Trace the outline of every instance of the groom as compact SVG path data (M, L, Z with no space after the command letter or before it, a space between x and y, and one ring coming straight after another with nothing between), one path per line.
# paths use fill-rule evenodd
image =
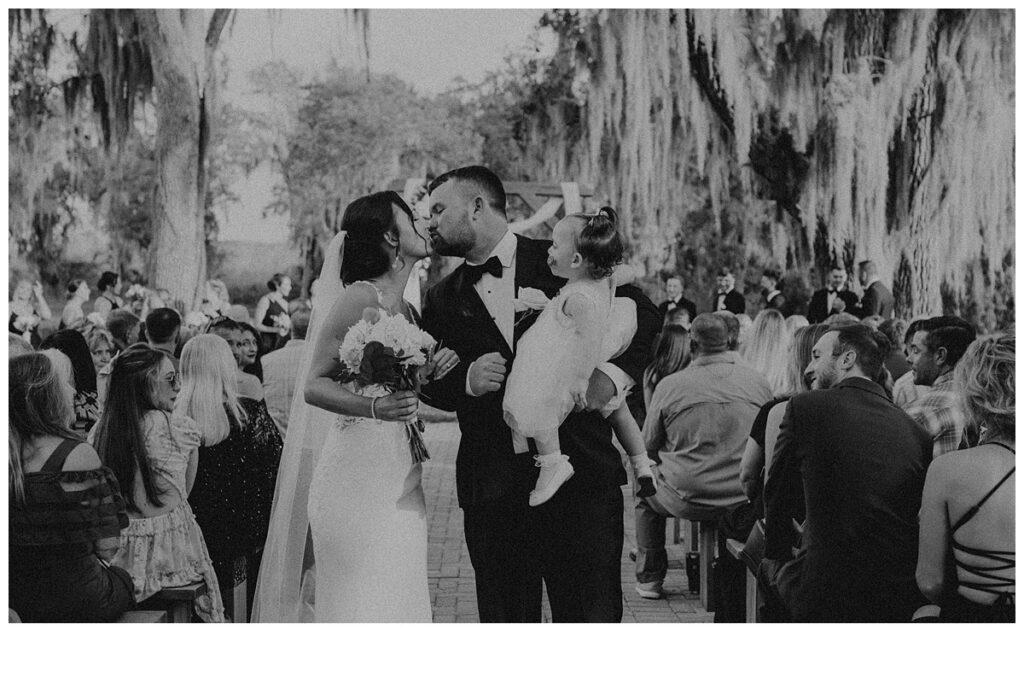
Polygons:
M637 306L638 330L628 351L594 371L587 394L588 410L571 414L560 429L560 443L577 471L548 503L533 509L527 503L538 473L526 444L514 445L512 433L503 420L504 383L513 361L518 340L537 318L537 312L516 304L522 289L533 288L552 298L565 282L551 274L546 261L549 242L517 236L508 230L505 189L496 175L483 166L469 166L445 173L429 184L430 234L436 253L466 258L466 262L428 291L423 312L423 328L458 354L462 362L442 379L425 387L424 399L432 405L457 412L462 436L457 458L457 493L464 516L464 531L476 579L480 622L539 622L542 579L546 585L554 622L620 622L622 615L620 564L623 541L623 503L621 487L627 480L609 425L596 411L616 394L640 383L648 351L661 323L657 309L635 285L621 286L616 294L633 299Z

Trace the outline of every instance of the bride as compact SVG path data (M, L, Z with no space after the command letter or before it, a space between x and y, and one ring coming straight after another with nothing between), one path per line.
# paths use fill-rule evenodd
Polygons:
M413 392L401 391L376 398L335 380L341 368L338 350L349 328L359 320L367 307L416 320L402 295L415 262L430 255L430 241L417 230L415 212L394 192L378 192L351 202L343 215L342 230L329 245L317 285L309 336L316 340L308 347L297 379L305 392L295 392L252 617L256 622L385 622L429 622L431 618L427 573L427 521L421 481L422 465L412 461L404 424L415 416L419 401ZM425 381L440 378L459 362L453 351L442 348L419 373Z

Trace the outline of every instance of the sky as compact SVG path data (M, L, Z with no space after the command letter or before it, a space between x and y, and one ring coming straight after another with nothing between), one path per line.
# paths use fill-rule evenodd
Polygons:
M460 76L471 82L478 81L489 71L500 68L507 53L531 47L531 36L543 11L538 9L474 10L462 9L370 9L369 64L372 73L393 73L410 83L422 94L437 94L450 86L455 78ZM344 10L277 10L252 9L239 11L222 46L228 61L230 91L243 89L245 73L269 61L282 60L291 65L312 72L325 70L333 57L341 64L363 67L362 37L352 28Z

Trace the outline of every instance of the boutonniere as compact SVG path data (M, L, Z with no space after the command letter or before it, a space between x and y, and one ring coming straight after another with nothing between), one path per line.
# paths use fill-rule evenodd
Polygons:
M521 287L518 295L514 300L514 309L516 313L520 313L530 311L538 311L542 310L547 306L549 299L545 293L539 289L528 287Z

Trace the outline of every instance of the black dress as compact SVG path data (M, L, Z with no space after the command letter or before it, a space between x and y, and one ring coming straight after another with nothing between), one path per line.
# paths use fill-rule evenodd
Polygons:
M24 622L110 622L136 607L131 576L120 567L108 566L95 555L94 546L96 540L120 535L128 520L116 478L106 467L85 471L62 471L67 455L81 443L68 438L52 453L40 472L25 474L25 504L11 503L9 515L9 605Z
M273 333L261 332L263 348L264 353L271 352L283 346L287 341L288 336L283 336L277 333ZM268 309L264 317L260 322L263 326L274 326L274 317L281 314L288 315L288 310L271 297L269 303Z
M194 485L188 499L202 531L220 584L226 591L247 579L247 594L251 600L255 590L255 581L269 525L270 513L283 441L268 412L265 401L241 397L240 402L247 415L246 425L238 425L228 412L231 429L228 437L218 444L199 447L198 467ZM241 557L245 557L247 566L235 566Z

